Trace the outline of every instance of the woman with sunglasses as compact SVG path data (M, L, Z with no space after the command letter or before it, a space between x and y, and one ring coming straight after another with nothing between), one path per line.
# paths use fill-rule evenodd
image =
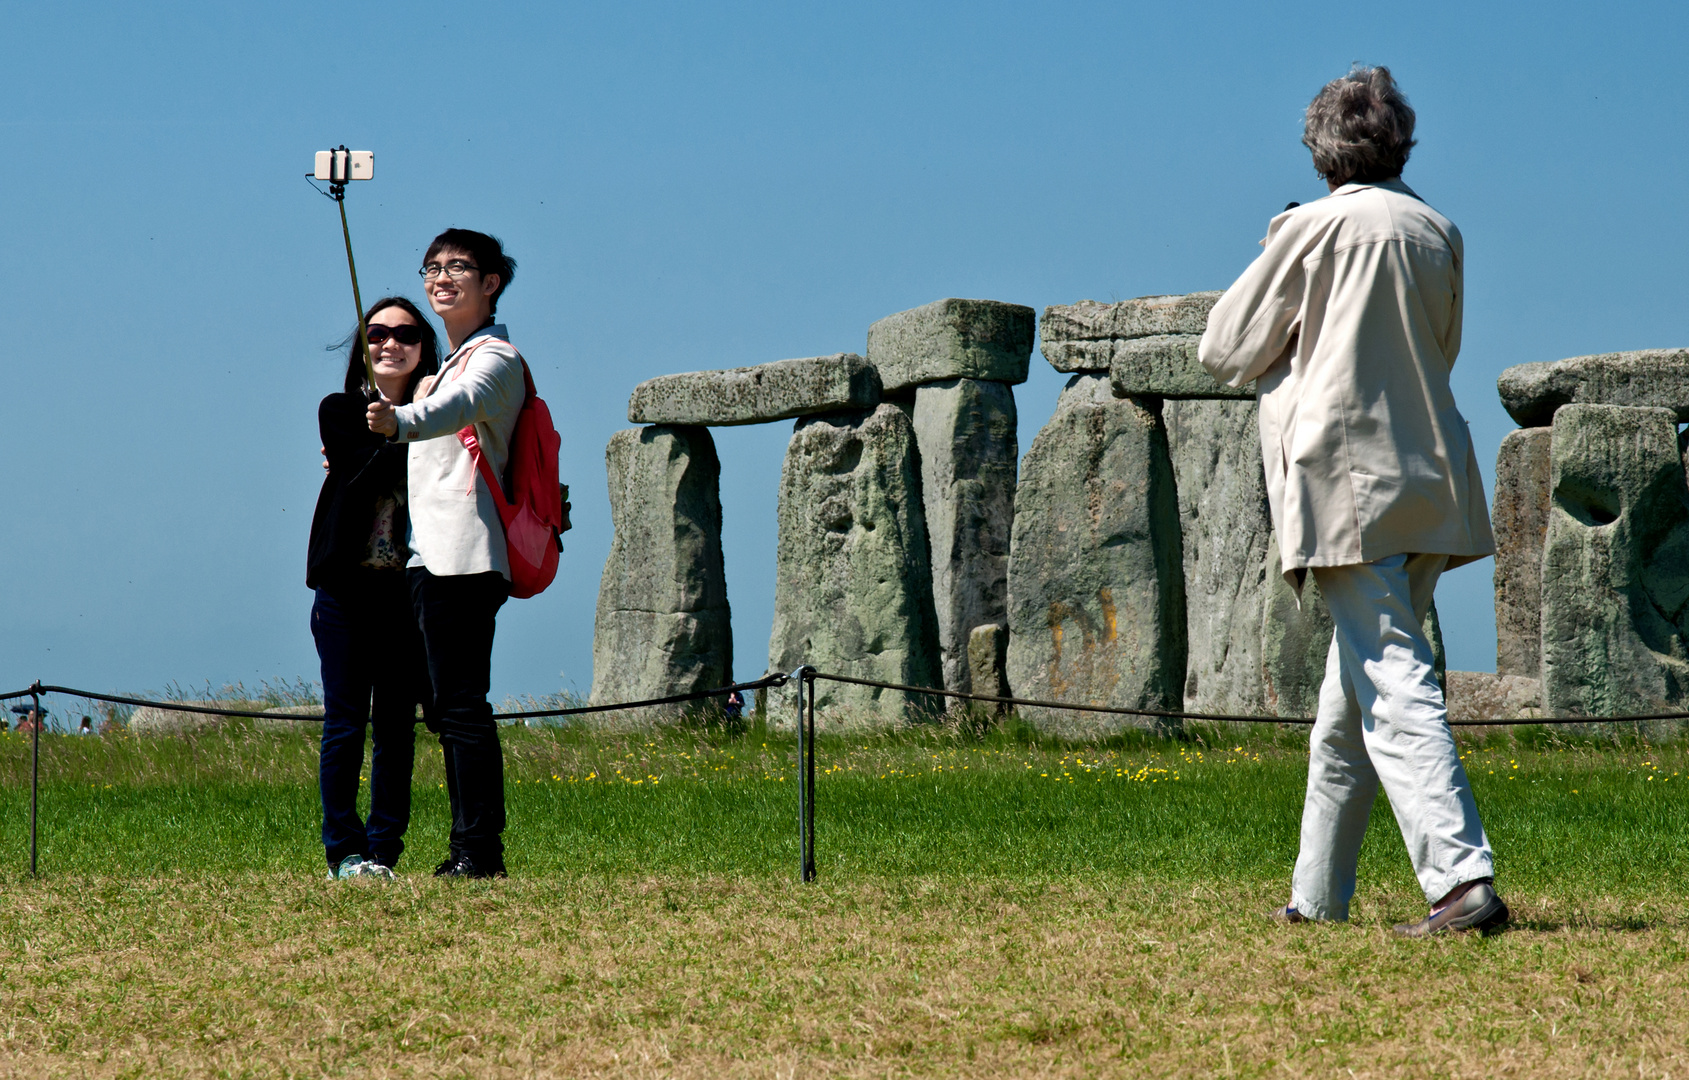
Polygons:
M306 584L317 593L310 622L321 662L325 709L319 775L323 812L322 836L331 879L371 876L391 879L409 822L416 705L429 699L426 659L405 576L407 447L370 432L364 419L367 403L378 398L396 405L410 403L421 380L439 370L439 348L434 330L411 301L392 296L375 302L366 316L375 383L372 396L353 329L343 391L324 398L319 407L319 427L328 471L312 522ZM368 824L356 813L366 724L373 728Z

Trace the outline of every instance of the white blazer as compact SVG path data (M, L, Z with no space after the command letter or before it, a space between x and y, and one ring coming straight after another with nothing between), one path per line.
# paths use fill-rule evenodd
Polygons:
M1302 568L1362 564L1397 554L1447 554L1451 567L1495 553L1479 468L1468 428L1453 399L1448 377L1462 341L1463 247L1459 230L1398 180L1344 185L1325 198L1285 211L1271 221L1262 253L1214 306L1198 350L1201 363L1219 381L1235 388L1257 380L1262 449L1273 522L1286 579L1299 588Z
M411 444L408 457L409 564L440 576L457 576L496 571L510 579L504 530L492 497L456 432L475 423L479 444L497 476L504 475L512 435L526 393L522 362L501 323L473 334L443 364L440 373L411 404L395 407L398 429L393 440Z

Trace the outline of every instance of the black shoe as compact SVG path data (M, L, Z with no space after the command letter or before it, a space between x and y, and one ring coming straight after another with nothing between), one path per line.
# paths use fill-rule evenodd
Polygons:
M434 872L435 877L474 879L503 878L507 876L505 867L501 858L492 863L485 860L478 862L469 854L459 854L450 857L437 866Z

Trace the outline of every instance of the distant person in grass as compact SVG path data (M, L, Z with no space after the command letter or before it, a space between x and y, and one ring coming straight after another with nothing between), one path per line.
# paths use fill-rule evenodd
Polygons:
M448 858L435 869L438 876L476 878L503 876L504 784L500 740L488 696L496 613L508 598L510 573L502 522L489 492L458 432L471 427L496 477L505 474L509 444L527 389L522 361L494 313L516 267L495 237L454 227L440 234L427 249L421 270L428 300L445 327L451 351L438 376L422 385L410 404L372 401L365 416L369 429L409 448L410 558L406 572L414 609L423 634L453 818Z
M1493 883L1493 856L1454 743L1423 623L1439 576L1445 570L1495 553L1478 463L1448 380L1462 339L1463 245L1459 230L1401 181L1412 146L1416 116L1386 67L1358 67L1323 88L1306 111L1304 142L1331 195L1273 217L1260 255L1214 307L1198 353L1204 368L1229 387L1257 381L1266 481L1283 572L1298 594L1311 571L1335 623L1313 732L1299 855L1282 921L1345 920L1354 891L1359 851L1377 788L1383 784L1431 910L1425 920L1395 927L1404 936L1497 927L1509 917Z
M312 523L306 582L317 593L310 621L321 664L324 708L319 777L323 813L322 838L331 878L393 877L410 818L416 707L430 697L424 649L406 583L407 449L369 431L364 415L370 391L354 326L342 391L325 397L319 407L319 428L328 469ZM373 304L366 316L377 394L382 401L405 404L423 379L437 371L440 357L436 334L418 307L401 297L388 297ZM366 724L373 729L368 822L357 813Z

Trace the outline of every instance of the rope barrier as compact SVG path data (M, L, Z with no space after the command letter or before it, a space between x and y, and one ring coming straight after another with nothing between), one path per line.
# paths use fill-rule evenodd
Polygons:
M1186 719L1219 722L1313 725L1317 718L1225 714L1076 704L1063 702L995 696L885 682L814 671L812 678L918 694L1009 705L1165 719ZM1592 716L1518 717L1479 720L1449 721L1450 725L1463 727L1605 723L1662 720L1689 720L1689 710L1604 717Z
M1234 723L1267 723L1310 725L1316 721L1313 717L1214 713L1183 710L1157 710L988 695L881 681L828 673L809 668L815 679L909 693L993 704L1162 719ZM0 695L2 701L52 693L117 704L205 715L321 723L322 717L265 710L247 710L102 693L57 685L38 683L29 688ZM793 676L779 672L758 679L698 692L610 704L494 713L495 719L509 720L574 716L676 704L786 685ZM1449 721L1452 727L1468 727L1642 722L1665 720L1689 720L1689 711L1663 711L1612 716L1569 715Z
M11 695L0 695L0 700L16 697L27 697L34 693L55 693L110 703L153 708L167 711L242 718L273 719L320 723L323 717L264 710L246 710L98 693L69 687L37 683L34 687ZM605 705L495 713L494 719L520 719L567 716L650 707L723 696L736 691L742 692L785 685L789 676L777 673L756 680L693 693Z
M495 719L520 719L579 715L655 706L723 696L733 692L784 686L791 676L777 673L749 682L733 684L713 690L625 703L546 710L496 713Z

